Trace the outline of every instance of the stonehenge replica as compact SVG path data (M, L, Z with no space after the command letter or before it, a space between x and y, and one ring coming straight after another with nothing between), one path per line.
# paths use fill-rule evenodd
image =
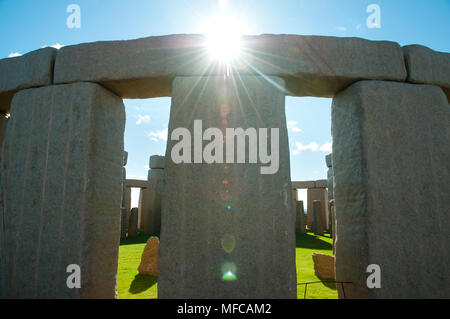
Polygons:
M450 294L450 213L449 209L450 179L450 55L418 45L402 47L395 42L318 36L279 35L246 36L242 38L242 56L228 69L206 54L203 35L172 35L123 41L86 43L57 49L45 48L17 57L0 60L0 135L2 139L0 203L0 298L115 298L119 243L125 232L137 232L138 210L127 203L127 187L142 188L140 227L149 232L160 231L158 266L158 298L296 298L295 232L302 232L314 219L314 204L323 229L331 228L335 239L335 272L337 282L348 282L339 298L447 298ZM332 97L332 154L327 163L331 172L328 179L305 187L313 194L307 204L308 219L302 220L303 203L298 203L294 190L301 187L291 182L289 150L285 109L285 96ZM171 156L176 142L169 137L179 127L185 128L194 136L194 120L202 120L204 128L275 128L279 130L279 166L276 174L264 175L259 170L266 164L261 160L251 164L233 163L175 163ZM122 98L172 97L166 156L150 162L149 179L137 185L124 179L124 146L125 110ZM70 289L67 285L67 267L73 263L81 267L81 289ZM380 265L381 288L368 288L368 265ZM330 220L328 199L332 199L335 221ZM159 206L161 217L146 208ZM275 141L268 137L269 148Z

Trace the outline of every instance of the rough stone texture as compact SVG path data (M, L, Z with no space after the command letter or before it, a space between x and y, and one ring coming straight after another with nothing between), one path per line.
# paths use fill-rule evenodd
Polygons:
M317 200L321 202L321 210L320 214L325 214L323 215L328 216L328 199L327 190L324 188L312 188L307 190L307 224L309 229L312 229L313 225L313 203L316 199ZM328 218L324 217L327 223L328 225Z
M315 188L327 188L328 186L328 181L326 180L318 180L316 181L315 182Z
M3 142L4 140L6 129L8 121L8 119L4 114L0 114L0 158L1 158Z
M325 160L326 158L326 164L328 168L331 168L332 166L332 154L328 154L330 155L326 155Z
M148 189L144 191L145 196L145 201L143 201L142 216L142 230L147 234L153 234L160 233L161 229L161 206L162 194L164 183L164 169L150 169L148 177Z
M16 94L12 103L11 116L7 129L1 165L1 182L5 245L1 256L4 261L3 275L6 279L4 295L9 298L114 298L116 294L116 278L120 232L120 216L123 138L125 122L125 110L122 100L97 84L81 83L70 85L63 85L24 90ZM66 284L67 277L66 266L77 263L81 268L81 289L69 289Z
M139 199L138 214L137 213L138 219L138 225L137 223L138 230L141 230L142 229L143 215L142 213L145 209L146 211L146 198L148 197L146 193L147 188L141 188L140 191L139 195ZM148 188L148 181L146 181L146 184Z
M296 228L297 220L297 199L298 201L297 191L296 189L292 189L292 197L293 209L294 223L293 223L295 228Z
M292 188L297 189L304 189L315 188L315 181L299 181L297 182L292 182Z
M126 184L126 170L124 166L122 169L122 178L121 185L122 183L121 204L121 237L122 239L126 238L127 231L128 217L128 213L126 207L126 193L127 189ZM126 156L124 155L123 161L123 165L126 165L127 155Z
M324 213L324 208L321 201L317 200L314 200L313 203L313 228L312 228L315 235L319 235L322 236L326 227L326 219Z
M159 260L158 294L160 298L296 298L295 237L294 231L288 141L285 113L285 95L276 87L284 87L283 81L275 77L242 76L238 79L219 77L177 77L174 82L169 135L178 127L185 127L193 134L193 119L203 120L203 129L213 127L222 128L222 116L227 119L228 128L279 128L280 159L278 173L271 175L261 175L260 168L266 164L175 164L171 157L171 150L177 142L169 139L166 157L166 178L162 207L162 225ZM222 277L229 269L237 276L235 281L223 281Z
M139 274L143 275L152 276L158 276L158 262L159 240L157 237L150 237L147 242L141 257L141 262L138 268Z
M304 210L304 206L303 201L297 201L296 204L296 232L299 233L303 234L306 233L305 217Z
M333 169L334 168L330 167L327 172L327 176L328 178L327 182L328 190L328 200L334 199L334 188L333 173Z
M131 211L131 189L132 188L128 187L126 189L126 194L125 201L126 199L125 207L127 211L127 218L129 218L129 215Z
M148 187L148 182L145 180L139 180L127 179L126 184L127 187L134 188L144 188L144 189Z
M232 72L254 75L261 74L283 77L286 83L287 95L300 96L312 96L331 97L352 83L362 79L402 81L407 78L402 49L397 43L384 41L373 41L357 38L343 38L318 36L266 35L256 36L243 36L242 41L242 53L237 62L232 65ZM172 82L175 76L189 76L220 75L224 74L224 65L212 60L205 45L205 38L200 35L172 35L123 41L86 43L74 46L63 47L58 53L55 65L55 83L67 83L79 81L90 81L100 83L124 98L143 98L171 96Z
M164 169L165 167L165 157L163 156L159 156L155 155L157 156L151 156L150 159L150 169Z
M448 298L450 294L450 229L447 225L450 218L448 195L450 191L450 151L448 144L450 137L450 107L442 90L435 86L376 81L363 81L353 85L336 96L332 104L333 156L337 231L336 250L336 273L338 281L349 281L355 284L345 286L346 298ZM378 264L381 268L381 289L366 289L367 266L371 264Z
M0 111L7 113L10 111L10 106L14 93L22 89L43 86L52 84L52 78L53 66L57 50L53 48L45 48L30 52L20 57L8 58L0 60Z
M322 279L335 279L335 258L332 256L324 254L314 253L313 253L312 257L314 264L315 275L319 278Z
M450 99L450 53L438 52L424 46L418 45L411 45L403 47L403 48L408 74L407 81L412 83L425 84L433 84L441 87L447 95L447 98Z
M331 211L332 225L332 230L333 248L333 254L335 254L336 242L337 235L336 220L336 215L335 202L336 201L332 200L330 202Z
M138 208L132 208L130 213L128 225L128 237L133 237L137 236L138 232Z

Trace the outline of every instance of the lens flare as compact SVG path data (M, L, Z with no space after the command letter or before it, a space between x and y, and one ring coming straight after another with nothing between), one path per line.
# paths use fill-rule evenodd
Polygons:
M236 272L237 268L235 264L231 262L226 262L228 263L223 264L222 269L222 280L225 281L232 281L237 280Z
M223 236L221 241L222 247L226 253L230 254L234 249L236 244L236 241L234 236L230 234L227 234Z
M211 56L215 60L229 64L234 59L238 56L241 50L241 38L242 26L238 21L226 16L217 17L207 24L206 31L207 29L206 46Z
M236 275L230 270L229 270L223 274L222 279L224 281L233 281L237 279Z

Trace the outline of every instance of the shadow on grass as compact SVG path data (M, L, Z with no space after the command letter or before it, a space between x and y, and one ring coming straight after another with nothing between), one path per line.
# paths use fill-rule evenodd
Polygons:
M150 237L160 237L159 234L150 234L152 235L144 234L144 233L140 231L138 235L139 236L131 237L127 237L126 239L122 239L120 240L120 244L121 246L128 245L141 244L145 244Z
M333 245L321 239L322 236L316 236L312 233L308 231L306 234L296 234L296 247L299 248L304 248L322 250L331 250ZM329 236L325 236L325 238L327 237Z
M152 276L148 276L137 274L139 275L136 275L128 291L132 294L137 294L143 292L147 290L157 283L157 277Z

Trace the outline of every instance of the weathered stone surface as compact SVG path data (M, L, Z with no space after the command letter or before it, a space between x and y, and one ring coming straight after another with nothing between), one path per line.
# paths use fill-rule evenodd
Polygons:
M328 200L334 199L334 193L333 182L334 184L333 177L333 167L329 168L327 173L328 179L327 183L328 187Z
M325 160L326 158L326 164L328 168L331 168L332 166L332 154L328 154L330 155L326 155Z
M14 93L22 89L43 86L52 84L52 78L53 66L57 50L53 48L45 48L31 52L19 57L0 59L0 111L3 112L8 113L10 109L10 106Z
M332 229L331 227L332 233L331 231L333 242L333 253L335 256L336 240L337 236L336 219L336 214L335 203L334 199L330 201L331 212L332 224Z
M1 183L3 206L0 218L4 220L4 249L1 256L4 260L5 296L12 298L114 298L116 294L116 278L120 232L120 218L123 141L125 122L125 111L122 99L94 83L78 83L23 90L16 94L12 103L10 123L7 128L1 167ZM81 267L81 289L69 289L66 284L67 276L66 267L74 263Z
M411 45L403 47L408 74L407 81L412 83L425 84L433 84L441 87L447 95L447 97L450 97L450 53L438 52L421 45Z
M303 201L297 201L296 204L296 232L299 233L303 234L306 233L306 226L305 221L304 206Z
M178 142L169 139L166 157L166 180L163 197L162 227L160 240L158 294L160 298L296 298L295 237L293 224L292 195L287 131L285 113L285 95L276 87L285 85L281 79L272 76L268 80L255 76L242 76L238 79L219 77L177 77L174 82L169 135L178 127L187 128L193 136L193 119L202 120L203 128L222 128L224 117L229 128L270 128L279 128L279 141L280 159L278 171L272 175L262 175L260 169L268 165L260 163L252 164L191 164L187 163L175 164L171 156L172 149ZM228 279L231 272L237 279L233 281L222 280L223 276Z
M127 179L126 184L127 187L134 188L147 188L148 186L148 182L145 180L141 180Z
M123 207L121 209L121 231L120 233L121 239L125 239L127 236L128 222L128 218L127 209Z
M128 237L134 237L138 235L138 208L132 208L130 213L128 225Z
M450 253L449 240L450 228L446 226L450 218L448 195L450 191L450 151L448 144L450 133L450 107L442 90L436 86L377 81L363 81L353 85L336 96L332 104L333 158L334 171L337 237L336 244L336 275L338 281L349 281L356 284L345 286L346 298L448 298L450 294ZM380 289L366 289L367 276L366 269L369 264L379 264L382 280Z
M323 215L327 216L328 214L328 197L327 190L324 188L312 188L307 190L307 224L309 229L312 229L313 225L313 221L314 217L313 212L313 203L316 199L317 200L321 202L321 209L320 214ZM323 218L326 222L327 223L328 222L328 218L326 217L320 217Z
M326 180L318 180L316 181L315 182L315 188L327 188L328 186L328 181Z
M325 210L323 206L321 201L317 200L314 200L313 203L313 228L312 228L315 235L318 235L322 236L326 228L326 220L324 212Z
M131 188L127 187L126 190L126 194L125 201L126 199L125 207L127 211L127 214L128 218L131 211Z
M6 129L8 121L8 119L4 114L0 114L0 158L1 158L3 142L4 140Z
M150 169L164 169L165 167L165 157L163 156L159 156L155 155L157 156L151 156L150 159Z
M143 275L152 276L158 276L158 262L159 240L157 237L150 237L147 242L141 257L141 262L138 268L139 274Z
M299 181L297 182L292 182L292 188L295 189L304 189L315 188L315 181Z
M149 187L143 193L144 198L142 202L142 216L141 227L145 234L155 234L160 233L161 229L161 199L164 183L164 170L160 169L149 169L148 183Z
M314 264L315 275L319 278L322 279L335 279L335 258L332 256L324 254L314 253L312 257Z
M286 83L288 95L299 96L315 96L330 97L354 82L363 79L402 81L406 79L406 71L401 47L396 43L384 41L373 41L357 38L343 38L316 36L278 35L261 35L259 36L243 36L242 41L242 54L232 66L231 72L252 75L262 74L283 77ZM205 38L201 35L172 35L168 36L153 37L124 41L85 43L79 45L63 47L58 53L55 65L55 83L67 83L81 81L90 81L100 83L124 98L143 98L171 96L172 82L175 76L191 76L220 75L224 74L224 66L212 60L205 45Z
M124 154L123 162L123 166L126 166L128 161L128 152L125 151Z

